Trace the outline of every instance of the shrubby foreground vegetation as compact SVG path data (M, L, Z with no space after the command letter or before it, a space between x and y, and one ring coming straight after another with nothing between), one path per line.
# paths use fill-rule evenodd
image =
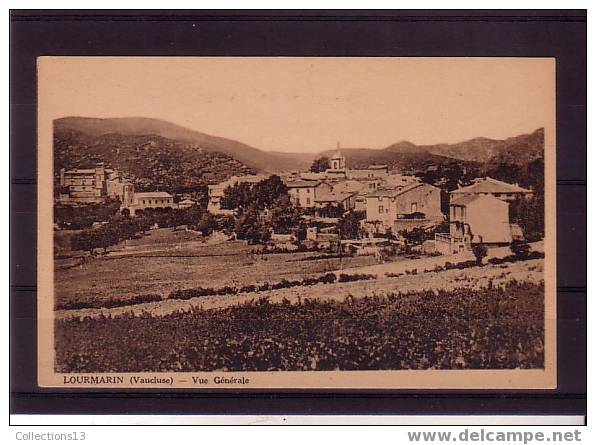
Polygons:
M55 320L56 369L60 372L226 371L303 370L458 369L488 369L541 368L544 364L543 285L512 282L504 287L417 292L339 301L304 300L294 305L287 301L277 304L261 299L222 309L193 308L160 316L144 315Z

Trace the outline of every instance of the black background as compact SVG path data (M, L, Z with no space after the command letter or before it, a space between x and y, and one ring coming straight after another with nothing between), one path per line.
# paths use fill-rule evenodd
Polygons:
M10 322L11 350L10 361L11 413L72 414L484 414L586 414L586 11L559 11L412 11L102 11L11 11L10 110L10 206L11 254ZM537 391L333 391L200 391L176 390L161 394L157 391L41 389L36 385L36 87L36 57L44 55L280 56L421 56L556 57L557 71L557 151L558 389Z

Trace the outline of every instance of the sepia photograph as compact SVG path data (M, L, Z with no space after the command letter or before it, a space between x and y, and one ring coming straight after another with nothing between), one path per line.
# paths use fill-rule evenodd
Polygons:
M38 57L38 383L48 387L233 388L419 388L474 389L556 388L555 60L545 58L252 57L62 57Z

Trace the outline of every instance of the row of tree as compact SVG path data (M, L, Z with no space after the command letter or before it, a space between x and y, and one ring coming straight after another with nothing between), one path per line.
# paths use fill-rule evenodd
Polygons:
M120 201L116 199L108 199L105 203L91 204L82 206L58 205L54 206L54 223L62 229L79 230L89 228L96 222L108 221L114 217L119 211L120 205Z
M234 228L233 221L225 217L219 219L196 205L186 209L163 209L147 210L133 218L117 214L97 228L86 228L72 237L72 249L87 251L94 253L97 249L101 249L105 252L107 248L122 241L136 237L153 227L168 228L173 228L181 226L186 226L191 229L199 231L204 235L209 235L215 230L224 230L230 232Z

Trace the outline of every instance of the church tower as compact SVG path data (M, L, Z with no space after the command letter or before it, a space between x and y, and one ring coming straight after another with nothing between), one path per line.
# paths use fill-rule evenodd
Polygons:
M335 154L333 156L330 161L330 170L338 171L345 171L346 167L346 161L345 157L342 156L340 150L340 144L338 140L337 145L337 150Z

